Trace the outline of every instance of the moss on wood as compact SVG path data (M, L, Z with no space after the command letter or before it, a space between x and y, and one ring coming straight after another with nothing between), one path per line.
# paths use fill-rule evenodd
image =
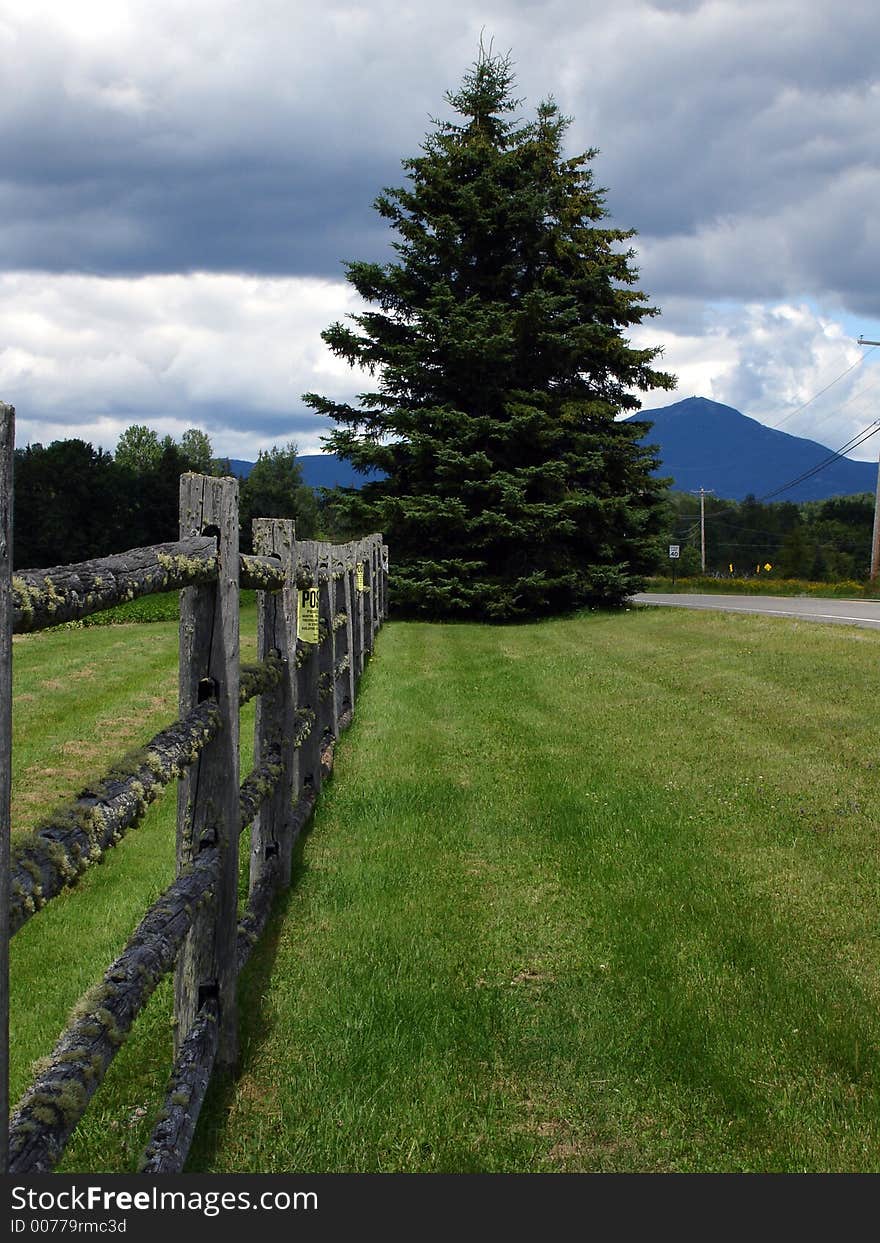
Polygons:
M14 632L22 633L77 620L136 597L213 580L217 575L216 543L213 538L200 536L179 542L129 550L109 557L69 565L18 571L12 582Z
M84 789L75 799L47 817L30 836L12 847L10 868L10 935L16 932L34 912L65 888L76 884L87 868L101 859L105 851L117 843L128 829L137 824L166 784L182 774L220 727L219 707L212 701L204 702L185 718L157 734L145 748L138 749L112 765L103 778Z
M132 1024L162 977L170 970L193 920L192 910L213 897L219 871L219 851L207 850L181 875L149 909L121 955L72 1010L70 1020L52 1055L39 1064L35 1078L10 1119L10 1174L32 1174L50 1172Z

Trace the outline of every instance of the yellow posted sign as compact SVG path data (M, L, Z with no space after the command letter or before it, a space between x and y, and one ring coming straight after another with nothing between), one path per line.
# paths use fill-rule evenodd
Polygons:
M356 590L363 592L365 587L364 578L364 563L360 561L356 563Z
M315 644L319 643L319 616L318 612L319 596L318 586L298 591L297 637L304 642Z

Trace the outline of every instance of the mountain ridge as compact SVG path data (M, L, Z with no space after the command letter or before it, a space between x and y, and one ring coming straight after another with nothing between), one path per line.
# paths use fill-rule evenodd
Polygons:
M672 477L674 491L697 491L702 487L725 499L740 500L751 494L760 500L818 465L836 451L815 441L770 428L733 407L701 397L690 397L664 407L640 411L625 421L649 421L653 426L641 441L658 446L662 464L654 473L661 477ZM768 499L798 502L875 491L878 467L870 462L853 461L844 457L830 463L818 473Z
M647 421L653 425L641 441L658 446L662 464L654 473L661 477L672 477L675 491L698 491L701 487L724 499L741 500L750 494L761 500L833 454L834 450L815 441L768 427L735 408L701 397L690 397L667 406L641 411L625 421ZM799 502L874 491L877 483L877 465L841 458L771 499ZM334 454L321 453L298 456L305 484L313 488L342 486L360 488L371 477L356 472L351 465ZM229 459L232 472L244 480L255 463L239 459Z
M359 488L371 478L371 474L365 475L358 472L346 461L334 454L321 453L315 454L297 455L297 462L302 466L303 482L314 489L325 487L331 488L338 486ZM246 479L255 463L250 461L238 459L228 459L232 473L241 479Z

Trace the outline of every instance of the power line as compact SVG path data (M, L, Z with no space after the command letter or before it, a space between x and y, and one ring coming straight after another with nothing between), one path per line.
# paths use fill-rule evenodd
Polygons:
M878 463L878 473L875 497L875 504L872 535L871 551L870 582L874 585L880 572L880 463ZM880 345L878 341L867 341L860 335L858 344L865 344L874 347Z
M844 457L847 453L858 447L880 431L880 421L875 420L872 424L865 428L849 441L816 465L785 484L756 499L760 502L764 502L788 490L818 473L830 465Z
M855 401L862 397L876 387L880 382L880 378L873 380L873 381L857 392L853 394L845 401L831 410L828 414L817 420L813 425L814 427L826 422Z
M876 347L874 343L864 342L864 344L868 344L872 347L864 353L852 364L848 367L823 388L812 396L800 406L793 411L786 415L775 424L769 425L776 429L789 419L794 417L801 412L809 405L823 395L854 369L862 364L864 360ZM860 337L859 344L863 343Z

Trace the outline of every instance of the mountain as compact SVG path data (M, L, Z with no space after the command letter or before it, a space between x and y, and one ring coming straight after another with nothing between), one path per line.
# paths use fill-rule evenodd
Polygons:
M632 418L654 423L644 441L659 446L662 465L656 474L674 477L673 487L680 491L712 489L718 497L740 500L751 493L760 499L827 459L834 451L819 443L767 427L733 408L704 398L692 397L662 408L641 411ZM874 492L877 481L877 465L840 458L806 480L772 498L787 501L819 500L838 495ZM356 473L349 463L332 454L321 453L300 456L304 481L312 488L342 486L359 488L371 477ZM233 458L230 468L241 478L246 478L254 463Z
M350 464L336 455L321 453L310 455L302 455L297 458L302 467L304 482L313 488L342 486L360 488L372 478L376 477L377 471L366 475L356 472ZM241 479L247 479L254 462L230 458L230 466L233 473Z
M643 440L659 447L662 464L656 474L673 477L675 491L711 489L720 497L741 501L747 495L782 501L822 500L832 496L875 491L877 480L877 465L840 458L807 479L771 498L767 496L829 457L834 451L819 443L767 427L733 408L704 398L692 397L662 408L638 412L630 421L647 420L654 424Z

